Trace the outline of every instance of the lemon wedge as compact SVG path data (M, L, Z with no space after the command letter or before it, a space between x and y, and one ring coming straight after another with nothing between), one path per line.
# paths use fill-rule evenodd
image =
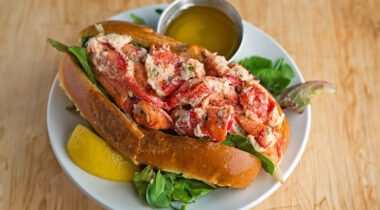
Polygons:
M137 166L125 158L120 154L112 148L102 139L90 130L82 125L78 124L71 135L67 145L67 150L71 159L72 159L74 163L84 170L96 176L106 179L116 181L131 181L134 175L137 170Z

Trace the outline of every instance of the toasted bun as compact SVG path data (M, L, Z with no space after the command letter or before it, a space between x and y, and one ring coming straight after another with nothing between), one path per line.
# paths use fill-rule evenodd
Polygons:
M140 127L126 114L122 112L86 77L74 59L66 54L59 67L59 80L62 87L84 117L102 138L108 142L111 146L136 164L148 164L165 171L180 173L189 178L197 179L207 183L236 188L246 188L258 174L261 168L261 161L255 156L240 150L220 144L187 137L171 135L160 131L148 130ZM168 44L179 53L201 60L203 48L195 45L185 45L171 38L156 34L153 30L126 22L116 21L107 21L101 23L106 33L126 34L132 37L134 41L149 45L155 43L164 43ZM99 34L93 25L81 31L81 36ZM282 130L285 144L287 146L289 130L285 119Z

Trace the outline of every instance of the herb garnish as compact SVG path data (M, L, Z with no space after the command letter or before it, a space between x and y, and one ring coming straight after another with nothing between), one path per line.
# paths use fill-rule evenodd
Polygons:
M151 71L155 76L158 76L159 74L159 70L158 72L157 68L153 67Z

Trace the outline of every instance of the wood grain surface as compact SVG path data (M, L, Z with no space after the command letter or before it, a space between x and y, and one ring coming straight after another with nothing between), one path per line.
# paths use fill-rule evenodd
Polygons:
M380 209L380 163L380 54L380 0L314 0L236 0L231 2L245 19L256 25L275 38L288 51L300 68L306 80L322 79L336 83L339 91L333 96L322 96L314 102L312 108L312 125L309 141L305 153L296 169L287 182L270 197L260 204L254 209ZM85 26L128 9L164 1L133 1L47 0L12 1L0 0L0 105L0 209L102 209L96 203L88 198L75 187L57 163L49 143L46 126L46 108L49 90L56 72L56 68L61 55L47 45L46 40L48 36L70 44L76 40L76 33Z

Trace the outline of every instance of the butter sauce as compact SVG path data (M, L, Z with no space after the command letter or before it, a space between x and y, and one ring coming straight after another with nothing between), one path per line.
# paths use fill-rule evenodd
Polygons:
M226 14L214 8L202 6L194 6L185 10L176 17L169 25L165 33L165 35L169 36L188 44L198 44L213 52L218 52L218 54L226 57L227 59L231 57L238 48L240 40L239 34L235 25L228 17Z

